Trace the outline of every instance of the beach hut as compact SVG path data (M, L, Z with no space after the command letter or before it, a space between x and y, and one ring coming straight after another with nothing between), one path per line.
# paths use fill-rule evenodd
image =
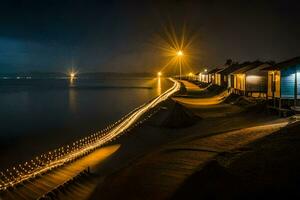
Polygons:
M266 90L266 86L267 73L260 70L268 66L264 66L262 62L258 61L256 61L252 63L247 63L241 64L239 68L231 73L229 79L229 85L232 89L233 93L241 95L246 95L247 97L250 93L251 96L256 95L259 97L265 96Z
M296 57L291 59L290 59L264 69L268 71L268 88L267 97L273 101L272 106L280 110L286 109L288 108L297 109L299 104L300 94L300 57Z
M208 77L209 77L207 72L203 72L199 73L198 77L199 75L199 81L201 82L208 83L209 82L208 79L209 81Z
M219 68L216 68L208 72L208 82L211 83L216 84L216 78L215 80L216 74L217 72L223 69Z
M200 81L200 72L196 72L198 73L195 73L195 80Z
M232 87L233 80L231 80L230 74L236 70L242 67L245 63L243 64L239 64L235 63L225 68L224 69L217 72L216 71L215 78L215 84L220 86L228 88L228 87Z

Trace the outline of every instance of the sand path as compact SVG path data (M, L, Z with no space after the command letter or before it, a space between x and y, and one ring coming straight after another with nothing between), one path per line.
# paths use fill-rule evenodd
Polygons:
M179 139L165 145L142 157L116 174L106 177L104 183L98 187L92 199L96 199L100 197L103 199L116 199L124 197L131 199L166 199L171 197L174 193L184 182L189 177L219 155L225 152L235 151L240 148L248 144L273 133L284 127L289 123L289 119L279 119L275 117L262 114L252 113L242 113L244 109L233 105L222 103L223 94L217 94L213 97L204 99L198 98L188 99L190 98L175 97L173 99L187 107L203 118L196 125L183 129L171 130L172 134ZM186 87L188 92L201 92L200 88L188 82L182 81ZM154 129L152 131L158 131L162 129Z

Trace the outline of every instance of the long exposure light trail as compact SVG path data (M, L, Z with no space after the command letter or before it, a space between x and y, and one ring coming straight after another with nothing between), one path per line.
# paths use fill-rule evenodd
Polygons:
M111 141L135 124L146 112L157 105L161 102L165 100L180 89L180 83L173 79L168 79L174 83L172 87L151 101L137 108L126 116L114 126L110 126L109 129L104 129L107 131L100 137L95 140L95 134L91 135L90 140L86 140L87 138L80 140L82 147L68 153L69 149L65 150L63 147L58 149L58 155L56 149L54 152L57 157L53 157L53 153L45 154L41 156L47 160L47 164L40 165L36 164L32 159L30 164L30 162L26 162L23 166L27 167L25 170L20 164L18 168L13 166L14 173L7 169L6 173L1 172L0 176L3 178L0 181L0 191L6 190L8 187L12 187L19 183L42 174L76 159L81 157L94 150ZM74 145L78 145L78 141L72 144ZM69 145L66 147L69 148ZM65 154L63 153L68 152Z

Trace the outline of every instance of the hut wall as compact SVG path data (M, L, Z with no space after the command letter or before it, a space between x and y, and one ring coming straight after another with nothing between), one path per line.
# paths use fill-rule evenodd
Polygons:
M209 79L209 78L208 74L201 74L200 77L200 81L203 82L208 83Z
M273 91L274 93L274 97L279 98L280 96L280 90L281 76L280 71L276 70L277 71L268 71L268 97L273 97Z
M246 73L246 91L249 92L253 92L266 93L267 91L267 72L263 71L260 71L257 69L253 70L251 70L247 72Z
M230 74L229 76L228 74L228 87L230 88L234 88L234 75Z
M214 85L215 83L215 74L212 74L211 77L211 81Z
M281 86L280 84L281 90L281 97L285 99L292 99L294 98L295 80L295 69L291 67L291 68L282 69L281 72Z
M217 73L215 77L215 84L220 85L221 85L221 74L219 73Z
M295 65L297 66L282 69L281 72L281 81L280 85L281 89L281 97L287 99L292 99L294 98L295 82L295 75L297 70L297 98L300 98L300 65Z
M235 74L234 77L234 89L241 90L241 91L245 91L245 74Z

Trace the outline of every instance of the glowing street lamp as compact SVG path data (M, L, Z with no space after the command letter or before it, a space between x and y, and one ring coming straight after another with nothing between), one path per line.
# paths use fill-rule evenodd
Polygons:
M163 76L162 75L162 72L158 72L157 75L159 77Z
M182 55L183 57L183 51L179 50L177 53L177 56L181 57Z

